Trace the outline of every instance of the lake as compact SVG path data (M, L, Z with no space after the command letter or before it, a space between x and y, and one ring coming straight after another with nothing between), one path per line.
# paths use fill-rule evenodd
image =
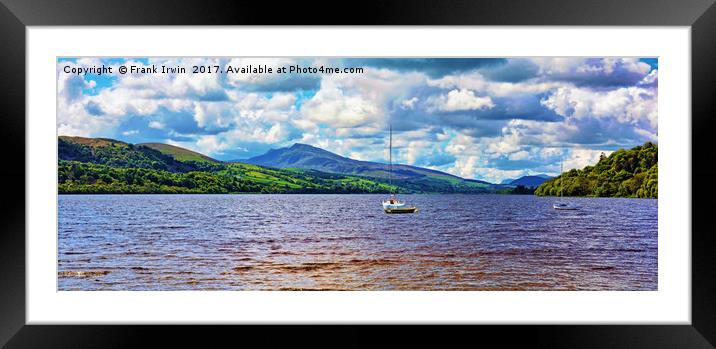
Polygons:
M388 215L382 212L381 202L387 195L60 195L58 221L58 290L657 290L657 200L609 198L564 198L582 208L576 211L557 211L551 207L559 198L513 195L402 195L401 199L420 207L418 214Z

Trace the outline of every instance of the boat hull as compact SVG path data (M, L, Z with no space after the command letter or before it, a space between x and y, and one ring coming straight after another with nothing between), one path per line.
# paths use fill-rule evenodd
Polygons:
M384 212L388 214L398 214L409 213L413 213L417 212L417 207L401 207L399 208L384 208Z
M579 209L577 207L561 206L553 205L553 208L557 210L575 210Z

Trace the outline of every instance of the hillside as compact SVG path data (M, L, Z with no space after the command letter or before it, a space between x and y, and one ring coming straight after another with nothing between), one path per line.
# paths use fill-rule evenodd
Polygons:
M64 160L106 165L111 167L128 168L143 168L176 172L182 172L208 170L218 170L219 168L214 164L191 161L179 161L172 156L142 145L135 145L111 139L74 137L60 136L58 140L58 155L60 160Z
M273 169L248 164L212 162L202 155L185 149L171 146L154 148L159 148L176 155L170 155L144 145L134 145L110 139L94 139L74 137L58 137L58 192L63 193L386 193L392 191L401 191L397 187L359 177L324 173L317 171ZM201 155L198 160L194 154Z
M279 149L273 149L262 155L241 161L247 163L276 168L292 168L350 175L355 175L381 181L387 181L390 175L390 168L388 164L350 159L319 148L303 144L294 144L293 146ZM393 164L393 183L410 191L419 192L469 192L473 193L488 192L496 189L500 186L477 180L469 180L439 171L406 165Z
M162 143L140 143L139 146L144 146L158 151L164 154L172 156L175 159L179 161L191 161L204 162L219 163L220 161L199 153L180 147Z
M535 195L552 196L560 195L560 182L565 196L625 197L658 198L658 145L648 142L643 145L628 150L620 149L607 156L602 155L597 164L580 169L573 169L555 178L546 181L535 190Z

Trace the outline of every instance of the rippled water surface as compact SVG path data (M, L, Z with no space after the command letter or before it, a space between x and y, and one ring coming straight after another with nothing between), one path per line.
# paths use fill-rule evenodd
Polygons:
M575 198L567 199L581 206L579 211L555 211L552 206L556 199L530 196L492 195L406 195L401 197L421 208L419 214L387 215L382 212L382 195L59 195L58 290L183 290L190 289L247 290L657 290L657 200L639 199Z

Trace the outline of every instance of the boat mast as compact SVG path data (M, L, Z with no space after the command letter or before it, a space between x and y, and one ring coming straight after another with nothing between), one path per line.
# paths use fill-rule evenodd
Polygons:
M561 160L560 165L560 198L564 197L563 196L563 163Z
M391 187L391 194L393 194L392 191L392 141L392 124L389 124L389 174L389 183Z

